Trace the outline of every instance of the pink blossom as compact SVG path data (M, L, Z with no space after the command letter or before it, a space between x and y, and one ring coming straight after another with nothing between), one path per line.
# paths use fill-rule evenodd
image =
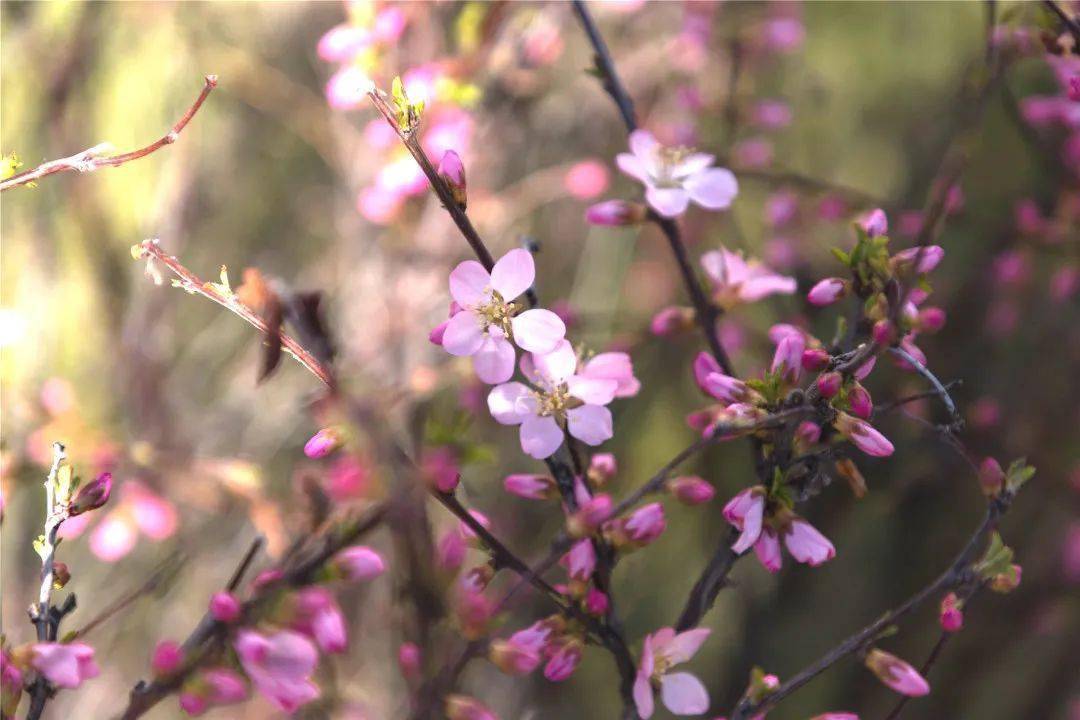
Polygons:
M510 493L526 499L543 500L553 498L555 489L553 479L548 476L537 474L510 474L504 480L504 488Z
M235 703L245 700L249 694L246 683L240 674L226 668L212 668L204 671L199 676L202 682L208 687L208 698L213 705L222 705Z
M676 634L672 628L666 627L645 637L640 663L633 687L633 696L638 713L644 720L648 720L654 713L653 687L659 685L662 703L675 715L695 715L703 713L708 709L709 701L707 690L696 676L685 672L670 672L672 667L687 662L696 654L711 632L707 629L699 628Z
M338 63L349 61L369 44L371 40L371 34L368 30L349 24L341 24L332 28L321 37L317 46L317 53L321 59L327 62Z
M94 649L86 644L78 642L67 643L45 642L33 644L30 665L51 683L59 688L76 689L85 681L98 676L100 672L94 658Z
M774 228L779 228L791 222L797 216L799 198L795 193L785 190L781 190L770 195L766 203L765 212L767 222Z
M179 668L184 659L184 654L182 648L176 641L165 640L157 643L153 651L150 664L153 673L157 676L169 676Z
M634 397L640 390L641 384L634 374L633 366L629 354L622 352L605 352L595 355L583 363L578 373L581 377L599 380L614 380L616 384L614 396L617 398Z
M607 167L597 160L586 160L574 164L566 174L564 178L564 186L572 196L582 199L590 199L601 195L607 188L609 184L609 175Z
M888 219L884 210L878 208L870 212L859 220L859 224L870 239L871 238L888 235Z
M795 518L784 532L784 544L795 561L807 564L813 567L822 564L835 556L835 549L828 539L802 518Z
M754 545L755 554L763 566L770 572L775 573L779 571L782 565L781 548L778 536L772 528L766 527L762 531L758 540Z
M404 197L400 192L390 190L377 186L371 186L361 190L357 197L357 211L370 222L381 225L390 224L397 216L400 211L404 201Z
M326 86L325 93L330 106L333 110L351 110L361 106L367 102L367 93L375 87L365 71L356 65L347 65L342 67L331 77Z
M692 364L692 369L695 381L699 388L705 393L709 393L707 382L708 376L712 373L723 373L722 368L716 360L709 352L701 351L695 357Z
M793 294L797 289L796 279L777 274L756 260L746 260L740 255L721 247L721 250L706 252L701 259L702 265L712 284L716 299L726 308L742 303L754 302L773 294Z
M646 217L646 212L644 207L637 203L620 200L609 200L592 205L586 210L585 218L588 223L599 226L616 227L638 224L644 221Z
M340 447L342 443L342 439L339 432L334 428L325 428L320 430L308 440L304 447L304 454L308 457L314 459L322 458L330 454Z
M385 565L383 560L377 552L368 547L359 545L347 548L337 553L332 560L333 564L344 577L351 581L368 581L381 575L385 570Z
M582 649L579 643L575 641L568 641L561 644L551 656L544 668L544 677L552 682L562 682L571 676L580 662L582 654Z
M520 425L520 441L523 452L537 459L548 458L562 445L564 438L560 422L565 422L568 432L588 445L595 446L611 438L613 434L611 411L605 406L614 398L619 385L619 381L576 374L577 358L569 342L562 339L553 351L543 355L533 354L522 359L522 371L537 389L532 389L519 382L504 383L493 388L488 397L489 410L498 423L506 425Z
M232 593L225 591L214 593L210 599L209 608L210 614L216 621L224 623L231 623L236 621L240 617L241 611L241 605L238 599Z
M658 538L666 528L666 522L663 507L660 503L656 502L645 505L636 510L627 517L623 527L630 540L641 545L649 544Z
M444 445L430 448L423 451L420 463L420 467L423 477L428 484L439 492L446 493L454 492L460 482L460 467L456 450L449 446Z
M682 502L688 505L696 505L706 503L712 500L715 494L715 490L713 486L702 478L697 476L681 476L668 481L667 488L672 495Z
M102 507L108 502L111 493L112 483L112 473L104 472L89 483L80 487L68 508L69 515L73 516Z
M728 522L741 532L740 536L732 547L735 552L740 554L744 552L757 542L761 534L765 507L765 500L764 489L759 486L755 486L742 491L732 498L725 506L723 510L723 515Z
M923 696L929 693L930 687L926 680L908 663L887 652L874 648L867 655L864 661L867 667L886 685L900 694L913 697Z
M792 112L790 106L782 100L761 100L756 103L753 110L753 119L760 126L771 129L784 128L792 122Z
M581 536L594 533L610 517L613 507L613 502L609 494L601 493L590 497L582 484L578 481L575 492L580 507L568 517L567 524L573 536Z
M179 524L179 520L175 505L170 501L138 482L130 481L123 488L126 495L125 502L130 503L133 517L139 530L153 541L160 541L172 536L176 531Z
M946 315L945 311L937 307L927 307L920 310L918 314L916 324L919 331L929 333L933 333L942 329L946 321Z
M398 666L403 676L410 679L419 677L422 670L422 655L419 646L411 642L403 642L398 649Z
M537 621L532 625L516 632L509 638L510 642L538 653L542 652L548 645L551 639L552 631L550 625L542 621Z
M497 262L489 274L478 261L466 261L458 265L450 276L450 293L463 310L451 318L443 336L443 347L452 355L473 357L474 369L481 380L490 384L506 382L513 374L515 354L510 337L524 350L541 353L552 352L565 336L565 325L559 317L548 310L534 309L518 313L512 301L531 287L535 278L535 268L532 255L525 249L513 249Z
M938 245L928 245L926 246L909 248L901 251L892 256L891 261L894 265L906 267L918 262L915 271L919 274L925 274L931 272L944 259L945 250Z
M801 446L806 447L811 446L819 441L821 433L821 427L816 423L809 421L802 421L796 429L795 434L795 439Z
M959 631L963 626L963 613L961 607L961 603L955 593L950 592L941 600L939 615L939 623L943 631L951 633Z
M348 643L345 621L340 608L331 593L322 587L312 586L297 591L293 596L294 613L291 624L292 628L312 638L324 653L339 654L346 651Z
M233 644L243 668L261 694L284 712L291 713L319 696L319 688L309 679L317 664L318 653L312 642L299 633L287 630L265 635L249 629L243 629L238 632Z
M842 375L838 372L833 371L821 374L817 379L816 384L817 390L821 397L825 399L830 399L837 395L841 387L843 380Z
M770 372L781 377L786 381L792 383L797 382L801 374L802 368L802 358L806 345L805 337L800 333L790 333L783 336L778 342L770 368Z
M830 354L825 350L821 348L808 348L802 352L801 365L804 370L814 372L820 371L827 367L831 359Z
M94 529L90 537L89 545L92 552L100 559L106 562L114 562L129 554L136 544L138 533L135 525L126 512L114 511L106 516Z
M726 375L721 372L710 372L705 379L704 386L707 393L718 400L728 404L744 402L752 398L755 394L742 380Z
M738 185L734 176L729 170L711 167L715 159L712 155L661 146L650 132L638 129L631 133L629 139L630 153L621 153L616 158L619 169L646 185L646 201L659 214L666 217L675 217L685 212L690 201L708 209L719 210L727 208L738 193Z
M798 49L804 42L806 33L804 25L799 19L790 17L778 17L767 21L763 26L761 37L766 48L777 53L789 53Z
M539 649L534 647L531 643L523 643L515 642L512 636L509 640L499 639L494 640L489 644L488 657L495 666L505 673L512 675L526 675L537 668L541 659Z
M575 543L567 554L559 562L566 567L570 578L581 581L586 581L591 578L595 570L596 560L595 550L592 541L588 538L584 538Z
M868 423L863 420L840 412L834 424L839 433L852 442L863 452L874 457L886 457L891 455L894 450L892 443Z
M655 314L650 323L650 332L657 337L671 337L692 327L694 320L694 312L692 308L677 306L671 306L662 309Z
M590 587L586 595L585 604L586 612L592 615L600 617L606 615L610 606L610 602L608 596L594 587Z
M870 418L873 413L873 403L870 394L862 385L855 383L851 388L848 394L849 411L856 417L866 420Z
M833 277L824 279L815 284L808 293L807 298L810 303L816 306L826 306L834 303L844 297L847 291L847 283L842 279Z

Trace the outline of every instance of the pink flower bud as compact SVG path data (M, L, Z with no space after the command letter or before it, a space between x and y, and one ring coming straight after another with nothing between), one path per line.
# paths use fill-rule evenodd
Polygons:
M385 563L379 554L367 546L352 546L337 553L333 559L333 563L346 579L353 581L366 581L376 578L385 571Z
M1075 75L1069 78L1068 91L1068 96L1071 101L1076 102L1080 102L1080 75Z
M1011 592L1017 588L1021 582L1022 568L1019 564L1013 564L1007 572L996 575L991 580L989 586L992 591L1004 594Z
M687 505L697 505L711 501L715 494L715 489L710 483L697 476L683 476L667 481L667 490L676 498Z
M860 220L859 224L870 238L886 235L888 232L888 220L885 211L879 208L872 211Z
M581 505L568 519L567 524L571 534L578 537L593 533L610 517L613 507L613 503L610 496L606 494L598 494Z
M960 602L955 593L949 592L942 600L940 605L939 622L942 629L946 632L953 633L959 631L963 625L963 615Z
M842 375L838 372L832 371L819 376L816 382L817 389L821 397L825 399L830 399L838 393L841 387L843 380Z
M198 716L204 714L209 706L207 700L200 695L190 692L180 692L178 699L179 707L189 716Z
M916 325L921 332L934 333L942 329L946 321L946 314L943 309L936 307L928 307L919 311L917 318Z
M803 351L801 362L803 369L810 372L818 372L827 367L831 359L831 357L828 352L820 348L811 348Z
M543 500L551 498L555 495L555 482L551 477L538 474L511 474L504 479L504 487L507 492L526 499Z
M729 404L742 402L748 399L751 392L749 388L743 381L719 372L709 373L705 380L705 389L708 394L724 403Z
M587 472L588 479L597 487L602 486L612 479L617 472L617 462L613 453L596 453L590 459L590 463Z
M339 432L333 428L325 428L320 430L308 440L304 447L304 452L307 457L314 459L325 457L341 447L342 439Z
M837 430L866 454L877 457L886 457L892 454L894 450L892 443L868 423L863 420L844 413L839 413L834 424Z
M824 279L815 284L808 293L807 298L810 303L816 306L826 306L834 303L842 298L846 294L847 288L847 284L843 279L833 277Z
M224 590L213 595L210 600L209 607L210 614L216 621L224 623L231 623L236 621L240 617L241 611L241 605L237 598L232 594Z
M489 622L494 612L494 604L484 593L464 588L459 585L459 592L455 595L454 609L462 635L471 640L481 638L487 631Z
M819 425L810 421L804 421L796 428L795 435L795 440L800 444L803 449L818 442L821 434L821 429Z
M630 540L641 545L649 544L658 538L666 528L666 521L662 504L655 502L641 507L627 517L623 527Z
M499 720L497 715L475 698L455 694L446 696L445 705L445 712L448 720Z
M1006 476L997 460L991 457L987 457L980 463L978 475L980 483L983 493L989 497L995 496L1001 491Z
M466 183L464 166L459 155L454 150L446 150L438 166L438 174L447 185L450 191L454 201L461 210L465 210L467 205Z
M570 678L580 661L582 653L581 645L575 641L567 641L553 654L545 666L544 671L545 678L552 682L560 682Z
M861 419L868 420L873 413L873 403L869 392L862 386L856 383L851 389L848 395L849 409L852 414Z
M488 655L489 660L504 673L511 675L525 675L532 672L539 664L541 658L538 652L529 646L521 645L510 640L497 639L492 641L489 646Z
M165 640L159 642L154 648L151 661L151 667L153 674L157 677L166 677L174 673L180 666L184 659L184 652L179 644L170 640Z
M75 516L85 512L99 508L105 505L108 501L111 493L112 481L112 473L105 472L89 483L79 488L74 498L69 505L68 511L70 516Z
M889 345L895 340L896 336L895 328L890 321L882 319L878 321L873 325L871 333L873 340L879 345Z
M429 486L442 493L451 493L457 488L461 478L457 452L449 446L439 446L423 451L420 464L423 477Z
M911 665L887 652L874 648L867 655L864 661L865 665L876 675L881 682L900 694L913 697L923 696L929 693L930 687L926 680Z
M706 383L706 379L710 373L722 373L722 369L714 357L709 352L701 351L696 355L692 364L692 369L695 381L699 388L704 392L709 393Z
M560 564L564 565L571 578L584 582L590 578L595 570L596 561L595 550L590 539L586 538L576 542L565 556L560 560Z
M605 616L607 613L610 605L609 600L606 594L591 586L587 593L585 601L585 609L589 614L600 617Z
M895 266L910 266L917 261L918 265L914 268L917 274L925 274L931 272L942 260L945 253L944 249L936 245L928 245L928 246L908 248L895 254L891 259Z
M408 679L414 679L420 677L422 657L419 646L411 642L403 642L398 650L398 664L401 674Z
M691 308L672 306L660 310L652 319L650 325L650 332L654 335L660 337L669 337L685 331L693 326L694 318L694 312Z
M224 705L240 702L248 698L248 689L246 681L240 673L226 668L212 668L204 671L199 675L199 679L206 689L206 698L212 705Z
M587 210L585 216L586 221L592 225L612 227L633 225L643 222L646 216L645 208L641 204L619 200L609 200L590 206Z
M779 340L774 355L771 366L771 373L782 373L784 379L789 382L796 382L801 374L802 357L806 344L805 337L800 333L788 333Z

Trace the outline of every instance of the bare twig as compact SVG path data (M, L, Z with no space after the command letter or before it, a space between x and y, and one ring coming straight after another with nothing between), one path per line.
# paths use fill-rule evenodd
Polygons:
M210 93L217 85L217 75L207 75L204 79L204 86L195 101L165 135L149 145L129 152L108 156L111 146L107 143L102 143L71 156L43 163L34 168L16 174L0 183L0 192L33 182L50 175L64 171L91 172L103 167L115 167L151 154L165 146L176 142L179 135L198 111Z
M162 562L151 574L147 580L108 605L84 625L65 637L66 641L70 641L84 637L97 627L112 618L142 597L156 591L170 578L174 575L185 559L177 553L173 553Z
M937 389L933 389L878 404L874 408L874 416L881 415L914 402L933 397L937 397L939 393ZM943 384L944 389L947 391L961 385L962 381L958 379Z
M951 428L955 429L960 427L962 420L955 404L945 385L920 361L901 347L897 346L889 349L890 353L902 359L915 368L917 372L930 382L934 388L935 394L939 397L949 413L951 420Z

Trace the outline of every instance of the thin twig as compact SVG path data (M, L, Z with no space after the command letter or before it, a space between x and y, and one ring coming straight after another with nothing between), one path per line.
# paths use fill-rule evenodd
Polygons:
M933 397L937 397L939 393L937 389L917 393L890 401L884 402L875 406L873 413L874 417L886 413L914 402ZM962 380L956 379L943 384L943 386L947 391L959 386L962 384Z
M71 641L84 637L97 627L112 618L142 597L158 590L166 580L172 577L184 560L178 553L174 553L168 557L154 570L146 581L108 605L84 625L65 637L66 641Z
M952 422L950 427L957 428L962 424L962 420L955 404L947 389L936 376L920 361L900 346L888 348L890 353L902 359L915 368L917 372L930 382L938 396L948 411Z
M217 85L217 75L207 75L204 79L204 86L195 101L165 135L149 145L129 152L113 155L107 155L111 147L108 143L102 143L71 156L47 162L36 167L16 174L0 183L0 192L33 182L50 175L64 171L91 172L103 167L115 167L151 154L165 146L176 142L180 134L200 108L210 93Z

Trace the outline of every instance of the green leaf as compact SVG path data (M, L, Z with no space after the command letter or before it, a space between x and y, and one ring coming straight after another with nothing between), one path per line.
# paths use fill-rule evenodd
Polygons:
M1009 492L1014 493L1020 490L1026 482L1032 478L1036 472L1036 468L1027 464L1025 457L1012 461L1006 472L1005 486Z
M40 535L34 539L32 545L36 553L43 562L46 560L48 553L46 546L45 537L44 535Z
M839 262L846 266L850 267L851 263L851 256L847 253L836 247L831 247L830 251Z
M1004 544L999 533L994 532L983 558L976 564L975 569L982 578L990 579L997 575L1010 572L1014 555L1013 550Z

